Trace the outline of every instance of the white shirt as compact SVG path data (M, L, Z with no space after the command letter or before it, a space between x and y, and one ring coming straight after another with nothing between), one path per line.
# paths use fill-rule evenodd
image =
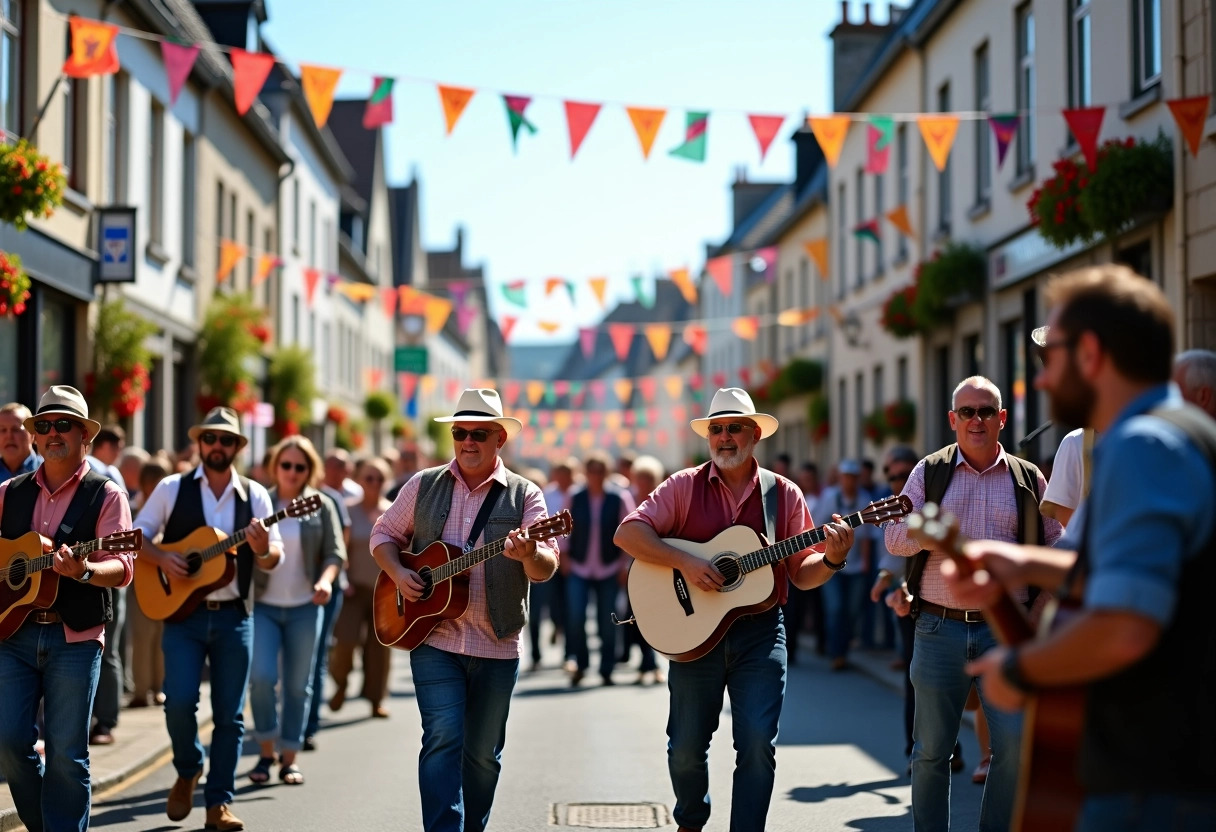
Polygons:
M230 469L230 480L218 500L205 480L201 464L192 473L169 475L158 484L140 511L135 524L149 540L158 541L177 501L182 477L191 476L197 480L204 480L200 484L203 512L207 525L232 535L237 496L248 500L253 518L263 519L274 514L271 498L263 485L251 480L247 496L235 471ZM221 601L239 598L238 576L234 574L231 583L208 594L207 600ZM268 528L270 544L282 546L282 538L277 524Z
M357 502L362 501L364 494L363 487L350 478L344 478L342 485L341 492L347 499L351 499Z
M1083 442L1083 429L1077 429L1067 434L1061 442L1056 454L1051 477L1043 494L1042 500L1067 508L1075 510L1082 500L1084 477Z
M298 607L311 603L314 595L314 583L304 562L300 539L300 521L296 518L285 518L276 526L281 532L283 543L283 555L278 568L269 575L266 588L258 600L261 603L279 607ZM281 501L281 507L287 505Z
M845 497L837 486L821 492L817 507L821 516L812 516L820 528L827 523L833 522L832 516L837 513L844 517L865 509L871 501L869 494L859 487L852 501ZM846 565L842 571L846 574L860 574L863 570L863 563L860 553L860 547L856 546L862 539L874 537L878 531L875 526L863 524L854 529L856 553L854 557L846 559Z

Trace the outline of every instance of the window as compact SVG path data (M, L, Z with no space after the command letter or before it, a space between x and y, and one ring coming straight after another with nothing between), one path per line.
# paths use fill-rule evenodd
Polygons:
M246 266L248 285L252 291L256 258L255 249L257 244L255 236L255 216L253 211L248 211L246 218L246 232L245 236L247 249Z
M1077 108L1090 106L1092 102L1092 75L1091 4L1090 0L1069 0L1069 47L1070 69L1069 102L1071 107Z
M992 172L989 127L985 119L975 119L973 123L975 150L975 202L977 206L990 204L991 198ZM990 93L988 44L986 43L976 50L974 61L975 110L982 113L990 111Z
M309 247L308 266L319 269L320 265L317 259L317 205L314 199L310 204L310 209L308 230L309 238Z
M148 210L149 220L148 227L149 243L163 243L164 185L164 110L160 103L153 100L150 111L148 142Z
M1025 340L1022 320L1015 320L1004 325L1002 329L1005 364L1001 389L1008 392L1004 406L1010 413L1001 438L1006 447L1012 447L1015 442L1027 434L1026 389L1027 378L1026 373Z
M225 189L221 180L217 185L216 209L215 222L215 230L216 246L224 238L226 226L225 219Z
M193 135L187 132L183 136L182 161L181 213L182 220L181 237L181 246L182 266L193 267L195 262L195 203L196 171L195 140Z
M882 225L885 209L885 199L884 195L885 185L885 175L878 174L874 176L874 217L879 220L878 238L875 245L876 259L874 274L876 278L881 277L885 270Z
M885 389L885 373L884 366L880 364L875 366L873 374L873 394L874 398L873 402L875 410L882 407L886 404Z
M82 194L86 193L87 183L86 155L87 113L87 79L66 79L61 82L64 101L64 146L63 161L68 187Z
M1026 3L1016 11L1017 63L1015 69L1017 76L1016 103L1020 118L1016 140L1017 148L1017 170L1019 174L1029 173L1033 167L1035 147L1035 41L1034 18L1030 3Z
M801 288L800 293L804 300L801 305L805 308L812 305L811 293L812 287L809 263L805 256L800 259L798 280ZM809 343L811 330L809 324L803 324L798 327L800 345Z
M900 124L897 129L896 138L897 173L897 205L907 207L910 192L907 124ZM908 257L908 250L907 237L901 233L897 235L898 240L897 255L901 261L906 261Z
M864 456L863 450L864 434L861 428L861 421L865 416L864 387L864 373L858 372L855 377L854 390L856 415L855 456L859 459Z
M300 227L301 207L300 184L299 177L293 178L293 191L292 204L293 208L292 221L292 237L293 253L298 257L300 253Z
M979 334L975 333L966 337L963 344L964 358L965 365L964 370L964 377L970 377L982 374L983 362L983 348Z
M864 168L859 168L856 173L855 178L855 227L864 222L864 181L865 173ZM854 284L855 288L859 288L864 284L865 276L865 252L864 248L865 240L858 235L855 240L855 277Z
M950 234L952 213L952 196L951 192L952 182L952 162L948 159L945 166L938 174L938 232L946 234ZM950 88L947 82L938 90L938 112L949 112L951 107Z
M238 212L237 193L235 189L229 192L229 208L227 216L228 226L227 238L235 242L238 240L237 234Z
M906 356L901 356L897 359L896 370L896 394L899 401L909 400L908 381L908 360Z
M1139 94L1160 83L1161 75L1161 0L1133 0L1133 42L1134 76L1133 94Z
M105 199L110 204L120 204L126 201L126 172L125 167L128 100L128 78L125 73L119 72L107 77L107 94L109 109L107 120Z
M842 459L848 456L847 435L848 415L847 392L847 380L844 376L838 380L838 393L837 398L839 410L839 418L836 430L838 438L839 457Z
M837 232L838 238L836 247L838 263L837 269L838 273L836 282L837 286L837 298L842 299L845 295L847 284L846 229L846 186L841 182L838 187L838 197L837 204L838 208L835 212L837 217Z
M39 340L38 397L44 395L51 386L69 383L74 377L74 367L76 320L75 303L44 295L39 306Z
M22 23L21 14L22 0L0 0L0 130L12 138L21 134L21 27Z

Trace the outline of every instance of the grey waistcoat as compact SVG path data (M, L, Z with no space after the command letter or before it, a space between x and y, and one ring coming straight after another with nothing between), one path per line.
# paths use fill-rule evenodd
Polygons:
M499 555L484 563L487 600L491 622L497 638L502 639L522 629L527 617L529 581L521 563ZM450 510L454 478L448 465L423 470L414 512L414 536L411 548L417 553L441 538ZM491 542L507 537L510 531L522 526L525 497L529 481L506 470L507 484L491 514L484 531L484 541Z

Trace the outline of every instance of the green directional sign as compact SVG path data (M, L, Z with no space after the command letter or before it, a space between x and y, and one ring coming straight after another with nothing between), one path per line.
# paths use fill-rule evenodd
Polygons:
M429 373L428 352L426 346L396 346L394 353L394 372L399 373L411 373L420 375Z

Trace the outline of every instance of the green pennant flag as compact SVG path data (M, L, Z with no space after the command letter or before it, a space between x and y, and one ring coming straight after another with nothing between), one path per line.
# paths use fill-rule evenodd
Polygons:
M521 127L527 129L529 133L533 134L537 132L536 127L525 117L525 112L532 99L525 96L504 95L503 97L507 112L512 135L513 149L517 150L517 140Z
M683 144L669 151L669 155L679 157L698 162L704 162L706 153L707 136L708 112L699 112L689 111L686 115L686 121L685 140Z
M505 299L511 303L521 307L526 307L526 299L525 294L526 282L522 280L517 280L503 285L502 289Z
M654 297L647 295L644 291L643 286L644 276L640 275L633 275L631 279L636 299L641 304L646 308L653 308L655 301Z
M852 229L852 233L855 238L862 239L866 239L874 243L879 243L879 228L877 220L875 219L859 224Z
M556 402L556 393L554 385L552 382L546 382L543 397L544 402L552 408Z

